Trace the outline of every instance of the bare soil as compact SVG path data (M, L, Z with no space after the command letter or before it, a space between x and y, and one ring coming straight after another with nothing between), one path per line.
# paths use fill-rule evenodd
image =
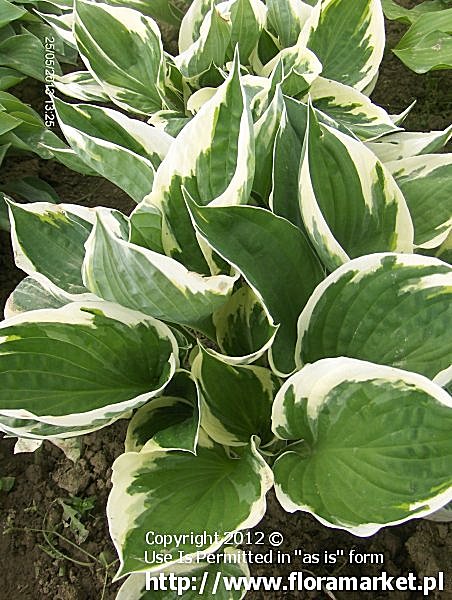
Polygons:
M0 599L29 600L109 600L115 597L118 585L110 582L117 566L105 518L105 506L110 486L111 463L122 452L126 421L120 421L114 426L84 437L80 460L74 464L59 450L47 442L34 454L13 455L14 440L0 439L0 477L15 477L13 488L8 492L0 491ZM444 600L452 599L451 561L452 553L451 525L420 520L382 530L371 538L362 539L321 525L311 516L300 513L289 515L282 510L270 493L268 514L256 529L263 532L280 531L285 541L279 549L285 553L297 548L308 554L343 551L336 564L301 564L261 566L251 569L254 574L279 575L303 568L313 574L377 575L382 569L395 576L410 572L430 576L442 570L446 573L446 591L429 597ZM393 114L403 111L414 99L419 100L406 122L407 129L430 130L444 128L452 121L451 72L441 72L418 76L408 71L388 49L386 53L380 78L373 99ZM113 206L128 213L132 206L126 195L114 186L98 178L82 177L55 163L45 162L33 157L7 160L1 174L2 182L20 175L38 175L53 185L65 202ZM369 599L416 600L422 597L421 592L365 593L298 593L256 592L247 597L257 600L271 598L292 598L352 600ZM60 499L95 497L95 505L82 519L89 533L85 542L79 545L72 529L64 525ZM23 275L14 268L8 235L0 231L0 306ZM383 554L384 564L350 565L347 559L351 547L362 553ZM393 47L404 28L394 23L388 27L388 48ZM39 100L26 88L22 96L38 108ZM253 550L263 552L270 546L254 546ZM42 530L58 532L45 537Z

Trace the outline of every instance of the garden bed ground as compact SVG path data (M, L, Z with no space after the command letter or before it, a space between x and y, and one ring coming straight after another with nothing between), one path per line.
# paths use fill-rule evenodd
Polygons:
M114 426L85 437L80 460L75 464L66 459L61 451L47 442L34 454L13 455L14 440L0 439L0 477L9 476L16 478L10 492L0 492L0 553L2 560L0 571L0 598L19 600L87 600L114 599L118 586L110 582L117 565L113 563L108 570L103 565L115 560L115 553L109 536L105 518L105 506L110 486L111 463L122 450L126 423L120 421ZM264 532L281 531L285 539L280 551L302 548L305 553L346 551L335 565L314 564L303 567L314 574L375 575L382 569L395 576L413 571L420 575L435 575L439 571L446 572L446 591L429 597L445 600L452 598L451 562L452 548L451 526L422 520L383 530L369 539L362 539L319 525L312 517L300 513L289 516L281 510L271 494L267 516L257 529ZM422 76L413 75L387 50L374 100L396 115L415 99L419 100L406 122L407 129L442 129L452 121L452 104L450 98L452 79L450 73L441 72ZM65 202L114 206L125 211L131 208L129 200L121 191L101 179L80 177L56 164L24 157L7 160L1 179L11 179L18 175L38 175L53 185ZM63 524L60 500L70 496L95 497L95 505L85 516L83 521L90 533L82 546L83 552L54 535L47 539L64 555L60 558L39 530L52 528L76 544L73 531ZM318 593L282 593L256 592L248 598L331 598L355 600L361 598L403 600L421 598L421 592L367 593L336 593L332 596ZM8 236L0 231L0 306L22 276L13 266ZM350 566L345 558L352 546L362 553L383 553L384 565ZM252 570L254 574L278 575L301 569L299 562L291 565L265 566ZM22 97L39 109L41 89L22 88ZM389 30L388 48L393 46L403 28L392 24Z

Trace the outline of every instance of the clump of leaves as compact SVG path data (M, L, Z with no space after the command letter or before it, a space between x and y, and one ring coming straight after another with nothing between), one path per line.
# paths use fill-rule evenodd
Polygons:
M404 8L392 0L382 0L385 16L391 20L396 20L410 26L408 30L400 40L393 51L404 64L417 73L421 74L433 70L448 69L452 68L452 0L427 0L410 9Z
M215 552L226 542L226 533L255 526L265 513L266 493L274 484L278 500L287 511L306 510L326 525L367 537L384 526L431 514L452 499L450 363L451 347L450 190L452 155L433 153L444 145L452 131L409 134L400 128L404 115L390 116L366 96L375 82L384 46L383 11L379 0L305 2L289 0L233 0L219 4L195 0L181 23L178 57L164 53L158 26L148 15L116 3L76 0L72 31L87 71L59 87L83 103L55 102L60 124L73 153L90 168L122 187L138 204L129 217L110 209L39 203L23 206L10 202L11 233L17 265L28 274L7 301L0 343L0 424L8 434L39 439L77 436L105 426L135 410L128 429L124 454L115 461L108 510L110 530L121 560L117 577L163 566L144 560L145 531L218 533L200 548L189 538L178 548L153 546L171 555L167 569L184 553ZM140 597L141 584L132 576L125 585L129 597ZM139 118L102 106L106 98Z

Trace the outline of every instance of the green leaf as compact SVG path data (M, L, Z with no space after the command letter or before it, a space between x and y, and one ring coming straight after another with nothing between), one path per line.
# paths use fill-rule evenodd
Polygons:
M286 382L276 397L273 412L273 430L282 439L303 440L279 457L274 465L275 485L278 500L287 511L303 510L312 514L325 525L340 528L362 537L372 535L384 525L399 523L431 513L452 499L452 441L449 433L452 423L452 398L441 388L422 376L402 370L347 358L323 359L305 367Z
M250 574L243 551L232 547L224 547L216 554L214 563L201 560L172 566L168 569L162 569L164 573L176 573L178 577L186 578L193 582L195 577L194 588L183 592L181 597L187 600L199 600L200 590L208 597L213 597L217 600L241 600L246 594L245 590L237 590L227 591L224 586L224 580L232 577L247 578ZM154 590L146 591L146 580L144 574L132 574L127 578L116 596L116 600L173 600L175 591ZM221 573L218 588L214 583L219 572Z
M6 90L16 85L25 79L27 76L14 69L9 68L5 67L0 67L0 91Z
M95 216L93 210L78 206L61 204L57 205L42 202L23 205L9 202L12 230L12 242L15 254L15 262L18 267L30 275L37 271L49 279L57 286L70 293L82 293L86 291L82 281L81 269L85 253L84 245L90 233Z
M213 314L213 323L215 327L217 343L223 353L221 358L230 365L250 364L260 358L272 345L278 328L274 324L272 319L266 308L250 287L245 284L236 291L224 305Z
M198 439L200 419L199 400L199 390L196 382L190 373L179 369L165 389L162 396L138 409L129 424L125 442L125 452L147 452L161 450L184 450L196 454L196 447Z
M6 25L11 22L12 22L26 14L27 11L23 8L19 6L16 6L7 0L0 0L0 29Z
M15 477L3 476L4 477L0 477L0 491L7 493L12 490L13 487L15 482Z
M366 144L379 159L383 162L393 161L408 158L414 156L436 152L445 146L452 137L452 125L442 131L432 131L427 133L411 132L399 132L385 136L373 142L367 142Z
M130 119L117 111L84 104L67 104L55 98L55 105L61 129L72 148L89 167L117 185L127 193L138 203L151 191L155 168L166 154L172 141L171 137L160 130L134 119Z
M230 295L236 278L222 275L205 277L189 271L174 259L138 246L120 239L115 232L106 227L106 223L99 215L90 237L86 243L86 256L83 268L83 278L87 288L105 300L110 300L172 323L178 323L210 333L211 327L209 316L225 302Z
M452 7L451 9L424 14L419 17L401 39L393 51L410 69L421 74L433 69L447 69L452 68Z
M452 154L423 155L389 163L386 165L395 178L406 199L414 223L415 243L420 248L434 248L440 246L447 237L452 228Z
M414 255L401 255L385 253L366 256L351 261L334 272L318 286L299 318L299 335L297 347L297 362L299 366L325 357L346 356L392 366L416 372L432 378L449 367L452 348L452 338L449 324L452 317L451 288L452 267L437 259Z
M7 204L6 203L5 196L0 190L0 229L7 231L10 229L9 224Z
M0 65L14 69L29 76L44 82L45 66L45 55L44 48L41 41L36 37L29 33L24 33L5 39L0 45ZM56 62L55 69L58 70Z
M183 52L174 58L177 67L184 77L191 79L199 77L200 75L209 70L212 65L220 67L225 63L227 49L231 40L231 24L228 18L220 12L219 8L212 6L205 16L199 32L199 37Z
M152 192L133 214L132 219L148 206L152 206L162 214L162 242L165 253L175 258L191 270L200 273L218 272L214 259L201 250L184 203L182 188L186 189L197 202L204 205L211 203L220 205L243 204L248 201L254 172L254 146L251 116L239 75L238 55L229 76L213 96L183 129L176 139L156 172Z
M48 425L85 429L96 424L98 420L109 420L143 404L150 398L160 393L171 378L177 365L177 343L170 330L163 324L141 313L103 302L71 303L59 309L49 309L27 312L0 323L0 414L5 417L20 419L36 419Z
M376 138L399 130L385 110L372 103L368 97L354 88L332 80L319 77L311 85L310 93L313 104L316 108L347 127L362 140Z
M110 6L102 3L94 3L87 0L74 0L75 18L74 30L78 49L87 68L98 81L113 102L122 108L136 113L147 114L163 108L164 103L162 94L164 83L164 58L160 32L155 22L150 18L131 8Z
M37 177L22 177L24 178L14 180L3 185L2 186L3 191L9 194L14 194L29 202L41 202L56 203L60 201L60 198L52 186L45 181Z
M258 523L264 515L266 506L265 495L273 483L271 470L259 454L253 442L241 452L240 458L231 458L222 447L215 444L206 437L200 440L196 457L188 452L168 452L124 453L113 464L112 487L107 508L110 532L120 558L120 565L116 578L132 572L160 570L162 565L157 563L151 551L169 554L166 566L170 567L180 558L196 560L196 551L213 553L225 542L226 532L238 531L252 527ZM146 535L148 531L158 534L177 536L178 546L174 537L164 545L155 540L146 546ZM204 534L204 540L195 542L187 532Z
M354 87L360 91L364 90L372 81L377 74L381 60L383 56L385 36L383 14L380 0L323 0L321 7L320 21L310 36L308 46L316 54L323 66L322 76Z
M214 250L237 268L260 298L279 328L270 352L270 359L277 373L287 374L295 370L294 351L296 335L296 322L301 311L315 287L323 279L323 271L305 236L292 224L266 210L249 206L227 207L200 207L190 200L189 204L194 222L199 232Z
M426 0L415 6L409 9L399 5L393 0L382 0L382 4L385 16L388 20L396 20L406 24L411 24L417 21L422 14L429 12L434 12L440 10L444 10L447 0Z
M201 424L203 429L215 442L228 446L242 446L247 444L252 435L258 435L263 445L271 441L270 418L274 395L280 386L277 378L267 368L256 366L233 366L223 361L216 355L201 347L192 367L192 372L198 381L201 388L202 408L201 413L202 417Z
M311 107L302 156L299 179L300 209L305 227L316 250L327 268L332 271L350 258L374 252L389 250L408 252L413 250L413 225L404 197L390 174L372 153L360 142L347 135L319 123Z

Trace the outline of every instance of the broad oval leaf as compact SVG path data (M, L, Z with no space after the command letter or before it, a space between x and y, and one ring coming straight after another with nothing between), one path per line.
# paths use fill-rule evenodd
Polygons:
M148 316L110 303L100 302L70 303L59 309L45 309L28 312L2 322L0 326L0 415L21 419L35 419L51 425L66 427L78 426L83 430L100 419L111 419L141 405L150 398L160 393L171 378L177 365L178 350L176 340L167 326Z
M272 472L257 450L254 441L241 454L240 458L231 458L222 447L205 438L200 441L196 456L186 452L167 452L125 453L116 460L113 466L112 487L107 506L110 533L120 558L120 565L116 578L132 572L161 570L152 551L166 553L172 557L166 563L169 568L181 557L196 557L196 551L213 553L225 542L227 532L253 527L262 519L266 508L265 496L273 482ZM172 540L165 545L156 542L147 547L144 542L148 531L173 535ZM205 534L204 543L196 544L187 532Z
M273 414L273 431L282 439L303 440L279 457L274 466L276 495L283 507L290 512L298 510L309 512L325 525L344 529L358 536L370 536L385 525L399 523L431 513L452 499L452 441L450 435L452 423L452 398L441 388L423 376L398 369L347 358L323 359L307 366L287 380L275 399Z
M242 446L248 444L250 438L254 435L259 436L263 446L271 441L270 418L274 396L279 388L279 381L268 368L256 366L232 366L202 347L192 366L192 372L198 381L202 392L201 426L215 442L228 446Z
M327 268L332 271L351 258L375 252L390 251L413 252L413 224L403 195L391 175L371 152L360 142L347 135L318 122L315 112L310 107L299 175L300 211L307 231L316 250Z
M297 349L297 362L299 366L326 357L347 356L417 372L433 379L440 372L449 367L452 348L452 336L450 326L452 315L452 267L437 259L414 255L401 255L386 253L366 256L353 260L339 268L319 285L300 316Z
M74 5L75 15L74 32L79 52L87 68L101 85L103 89L113 102L122 108L137 113L148 114L162 108L164 104L163 98L164 76L164 59L162 43L158 27L152 19L131 8L111 6L105 3L82 0L75 0Z

